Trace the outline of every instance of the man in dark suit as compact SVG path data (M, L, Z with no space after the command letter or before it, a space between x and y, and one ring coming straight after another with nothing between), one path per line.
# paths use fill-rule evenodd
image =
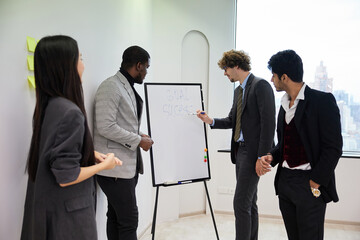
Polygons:
M271 149L273 143L275 128L275 107L273 91L269 83L265 80L254 76L250 71L250 58L244 51L238 51L232 50L224 53L222 58L218 63L219 67L225 71L224 75L228 77L231 82L238 82L241 84L235 90L233 104L228 116L224 118L211 119L206 113L198 111L198 117L203 121L211 125L211 128L226 129L232 128L231 149L231 160L236 166L236 175L237 181L234 199L234 209L236 221L236 240L253 240L258 238L258 220L257 197L257 187L259 179L254 168L260 166L258 159L265 154Z
M275 189L279 199L279 204L289 240L316 240L323 239L326 204L331 201L338 202L338 197L335 185L335 168L342 153L342 140L339 110L334 97L331 93L327 93L311 89L303 81L303 66L301 58L292 50L285 50L272 56L268 63L268 67L273 72L272 81L277 91L286 91L282 99L279 113L277 126L278 144L265 156L261 157L260 162L262 167L257 170L259 177L270 170L270 166L278 165L277 172L275 178Z

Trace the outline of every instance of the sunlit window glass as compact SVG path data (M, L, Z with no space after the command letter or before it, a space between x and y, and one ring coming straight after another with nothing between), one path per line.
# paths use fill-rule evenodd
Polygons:
M344 155L360 156L360 43L360 0L303 0L299 1L279 0L255 0L249 1L237 0L236 49L241 49L250 54L253 74L271 81L271 73L267 68L267 62L273 54L286 49L293 49L299 54L303 61L304 67L304 82L312 88L327 92L333 92L340 110L344 145L343 146ZM280 106L280 99L285 92L278 93L274 90L276 98L277 110Z

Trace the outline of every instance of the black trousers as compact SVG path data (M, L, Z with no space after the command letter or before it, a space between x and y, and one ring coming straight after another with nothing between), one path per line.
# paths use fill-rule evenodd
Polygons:
M118 178L108 177L97 175L97 179L98 183L103 191L107 197L108 202L107 221L107 236L109 240L137 240L138 214L138 209L136 201L135 188L137 184L138 178L138 173L134 178L130 179L122 179Z
M234 199L233 203L234 207L236 234L236 240L258 240L258 218L257 195L257 189L259 178L256 173L255 168L256 158L254 159L249 158L247 150L245 146L240 146L237 150L236 159L236 175L237 179L235 192Z
M324 221L326 208L326 204L321 196L317 198L312 194L309 181L310 179L310 171L296 170L291 170L286 168L282 168L280 174L278 185L278 190L279 204L289 240L322 240L324 235Z

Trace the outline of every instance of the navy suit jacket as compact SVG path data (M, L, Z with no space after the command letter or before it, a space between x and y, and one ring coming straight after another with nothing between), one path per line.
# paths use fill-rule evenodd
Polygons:
M335 184L335 168L342 153L342 140L340 118L339 110L334 97L331 93L326 93L312 89L306 85L304 94L306 99L299 101L294 118L295 125L305 149L306 154L311 166L311 172L310 179L321 185L320 190L323 198L325 202L338 201L338 197ZM272 151L273 158L272 167L279 163L275 179L275 189L278 194L277 185L283 159L284 127L285 111L281 106L278 116L277 129L278 143Z

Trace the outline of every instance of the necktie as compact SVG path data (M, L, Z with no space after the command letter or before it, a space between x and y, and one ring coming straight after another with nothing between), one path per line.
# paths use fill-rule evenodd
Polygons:
M239 87L239 94L237 104L236 124L235 128L234 139L235 143L240 138L241 122L242 104L243 88Z

